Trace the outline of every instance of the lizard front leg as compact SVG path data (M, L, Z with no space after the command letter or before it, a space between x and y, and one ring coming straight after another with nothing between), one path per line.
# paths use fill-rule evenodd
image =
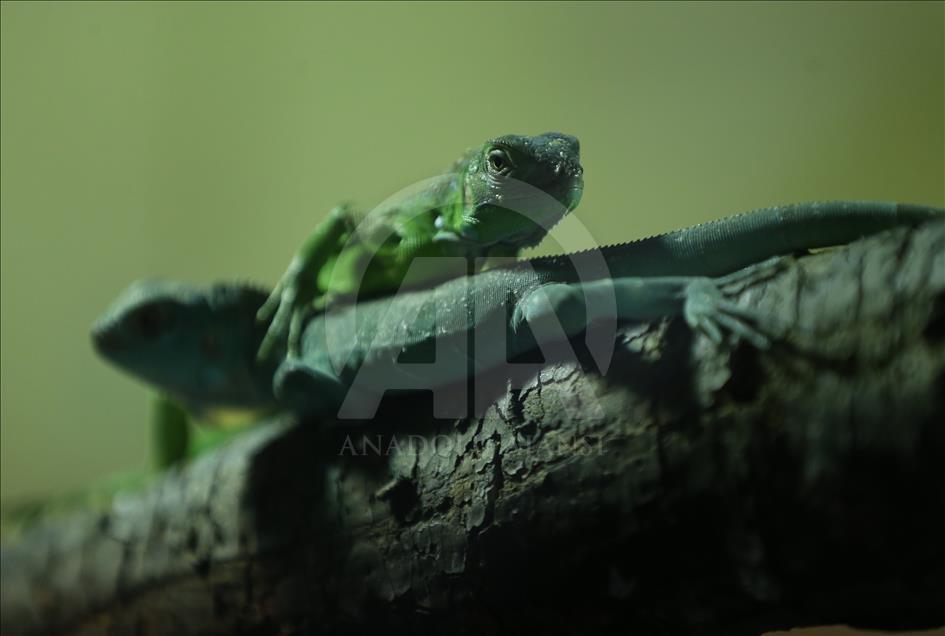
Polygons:
M163 395L157 394L152 398L151 413L152 439L151 453L153 466L158 470L164 470L183 462L187 456L190 439L189 419L186 412L178 403Z
M756 312L739 306L727 298L720 285L728 280L702 277L668 277L606 279L585 283L549 283L534 289L515 306L512 326L514 332L526 321L539 343L577 335L595 322L614 318L619 322L644 322L681 314L691 328L702 332L714 342L722 343L726 331L736 340L743 338L759 348L767 348L770 340L751 324L759 322Z
M320 271L330 259L338 253L341 241L348 229L349 208L345 205L339 205L332 209L325 221L320 224L296 254L285 273L257 313L258 322L272 320L257 352L257 359L264 360L270 355L278 343L288 336L288 351L290 356L297 356L302 326L318 294L318 276Z

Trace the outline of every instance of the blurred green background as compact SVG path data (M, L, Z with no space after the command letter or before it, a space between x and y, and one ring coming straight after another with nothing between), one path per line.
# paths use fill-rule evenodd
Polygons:
M135 278L160 276L199 282L230 278L274 283L304 237L334 203L349 199L369 207L406 185L441 172L464 149L498 133L561 130L581 137L587 189L577 217L599 243L618 242L759 206L815 199L879 199L943 205L944 4L392 4L16 3L2 4L2 411L2 499L74 488L98 476L144 465L148 438L146 389L95 359L87 337L90 323L120 290ZM588 247L589 238L577 236L568 247Z

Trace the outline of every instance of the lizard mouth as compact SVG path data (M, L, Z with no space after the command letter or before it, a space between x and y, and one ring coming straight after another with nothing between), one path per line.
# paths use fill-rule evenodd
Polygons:
M562 202L567 206L567 212L570 212L577 208L583 196L583 179L578 179L570 188L566 195L566 200Z
M542 222L534 223L533 227L502 239L495 242L495 244L509 247L531 248L537 246L562 220L577 204L576 200L574 206L570 206L563 212L550 217ZM576 196L580 199L580 193Z

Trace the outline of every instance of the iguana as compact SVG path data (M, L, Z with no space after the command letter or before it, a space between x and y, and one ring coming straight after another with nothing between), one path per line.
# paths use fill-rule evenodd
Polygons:
M335 298L364 298L397 291L405 282L416 287L451 275L437 266L427 269L411 267L418 256L467 257L471 263L484 263L484 258L517 256L521 249L537 245L552 226L579 204L583 188L583 170L580 163L578 140L573 136L551 132L536 136L507 135L494 138L460 157L446 175L424 182L420 191L384 203L367 215L358 215L347 204L335 207L300 248L281 279L257 313L260 322L272 321L259 349L260 360L268 357L288 333L288 352L296 355L302 322L309 311Z
M435 388L467 378L543 345L548 339L576 336L598 322L641 321L682 314L689 325L719 342L724 331L765 347L764 318L729 302L722 290L743 267L751 273L772 257L802 250L839 245L888 228L945 219L943 209L887 203L831 202L766 208L629 243L567 255L538 258L445 282L437 286L339 306L310 317L301 340L300 358L258 363L254 354L264 334L254 317L267 295L247 286L219 285L204 291L182 283L150 282L136 284L101 318L92 331L96 349L110 361L188 404L203 407L230 406L277 407L319 414L336 415L348 396L371 403L386 389L410 390ZM404 358L431 358L435 352L435 364L406 364ZM477 333L486 342L467 347Z

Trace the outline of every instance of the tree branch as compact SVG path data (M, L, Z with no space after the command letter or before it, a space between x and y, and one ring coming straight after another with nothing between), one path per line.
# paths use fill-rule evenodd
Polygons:
M2 550L2 633L361 633L373 628L429 632L670 633L756 634L778 628L837 622L875 628L929 627L945 623L945 228L936 222L919 230L891 232L851 246L798 259L773 279L743 290L739 300L773 317L782 333L773 349L718 351L676 321L625 329L606 378L576 364L551 364L519 390L506 391L479 420L432 421L425 397L389 400L372 423L340 426L283 421L265 424L139 493L120 497L105 511L87 511L39 525Z

